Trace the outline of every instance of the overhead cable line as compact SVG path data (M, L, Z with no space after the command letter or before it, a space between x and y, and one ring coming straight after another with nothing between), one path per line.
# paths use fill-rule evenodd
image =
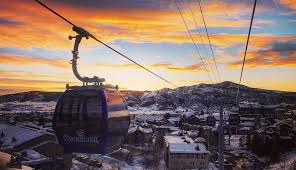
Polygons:
M89 36L101 44L115 52L128 60L142 68L150 73L166 82L171 85L175 87L179 87L174 84L161 76L155 73L139 63L130 58L124 54L115 49L98 39L93 35L89 33ZM76 25L61 15L59 14L55 11L50 8L39 0L33 0L36 2L53 13L57 16L59 17L74 27L78 27Z
M208 50L206 49L205 44L204 42L201 34L202 34L200 30L199 29L196 19L196 18L192 9L189 3L187 3L189 2L185 0L185 5L186 3L187 9L188 7L193 18L196 28L198 32L198 34L200 38L204 51L208 59L210 58L208 54ZM217 81L215 73L213 70L212 66L209 62L209 64L207 63L210 67L212 73L213 73L215 81Z
M199 52L198 48L192 35L187 24L181 11L178 4L178 1L176 0L176 5L180 15L185 26L191 39L193 43L197 53L201 60L203 67L204 65L204 70L206 71L211 82L212 84L213 82L213 81L211 77L207 68L206 67L202 57Z
M237 101L240 89L241 82L243 74L246 57L246 53L247 55L249 41L252 27L253 22L254 18L255 12L257 1L258 0L254 0L254 5L253 7L251 19L248 33L247 41L244 53L244 56L241 70L239 82L237 89L236 100Z
M203 13L203 11L201 5L200 0L196 0L198 1L198 3L200 10L202 18L206 32L208 40L210 46L211 52L213 58L214 64L215 62L215 66L218 76L219 80L221 80L220 74L217 66L216 61L213 50L212 45L210 39L209 33L208 32L207 27Z

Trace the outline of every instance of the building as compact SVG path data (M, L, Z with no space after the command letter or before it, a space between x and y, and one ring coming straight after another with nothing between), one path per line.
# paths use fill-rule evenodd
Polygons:
M284 115L286 112L286 110L282 108L277 108L275 111L275 118L280 120L284 119Z
M196 126L201 124L201 123L200 119L196 116L194 116L196 115L192 116L188 119L188 123L192 125L196 125Z
M126 143L129 144L136 145L140 145L146 143L151 143L152 139L153 132L152 128L144 128L140 126L136 125L135 126L131 126L128 131L128 133L126 139Z
M296 110L290 110L290 111L283 114L283 118L286 119L291 119L296 120Z
M282 109L286 110L284 111L295 110L296 108L296 104L292 104L282 103L278 105L277 104L277 108Z
M4 151L11 152L18 152L24 150L30 149L34 147L39 146L44 143L47 142L56 142L56 139L54 134L49 132L46 130L37 126L29 125L12 125L4 123L0 124L0 149Z
M239 106L239 114L244 117L270 117L274 118L276 114L276 105L263 105L256 103L240 103Z
M273 156L278 155L279 155L280 152L284 152L296 146L296 141L295 143L296 135L295 122L290 119L291 120L282 120L270 125L268 124L260 126L258 126L259 128L254 131L253 134L251 145L250 145L253 151L258 154L263 155L264 155L268 154ZM269 149L272 148L274 149Z
M175 131L179 131L181 130L177 127L173 126L167 126L161 125L163 126L153 126L153 130L155 131L156 137L156 143L155 141L156 146L161 147L163 147L164 146L163 141L163 137L168 133L170 133Z
M219 135L218 128L209 126L203 126L203 127L199 129L199 136L204 138L206 139L206 143L205 143L208 149L208 150L217 149L218 147Z
M0 150L8 153L14 156L15 158L8 166L17 166L18 169L24 165L34 168L47 170L54 169L63 169L63 161L65 157L62 146L58 144L55 136L51 128L44 128L37 126L32 123L28 124L19 124L13 125L4 123L0 123ZM6 162L9 159L5 158ZM21 161L21 164L17 163ZM1 153L0 158L1 160ZM1 170L1 163L0 168Z
M164 148L165 154L165 160L166 166L169 170L202 169L208 169L209 161L209 153L210 153L206 148L204 143L203 143L199 140L195 141L189 137L187 136L164 136L165 150Z

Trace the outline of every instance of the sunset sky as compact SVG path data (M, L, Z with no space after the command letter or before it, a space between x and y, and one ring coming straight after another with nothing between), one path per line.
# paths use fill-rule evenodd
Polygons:
M43 0L43 2L79 26L83 27L101 40L179 86L184 86L202 83L211 83L192 42L176 6L175 0L51 0ZM82 84L73 76L70 63L72 56L73 41L68 40L68 35L75 35L70 25L54 15L32 0L10 0L0 2L0 94L37 90L48 91L64 91L66 83L73 85ZM296 0L258 0L242 84L254 87L296 92ZM217 64L221 77L221 81L229 81L238 82L253 4L253 0L201 0L202 6L215 55ZM154 90L164 88L175 88L135 65L93 40L82 40L78 61L79 69L82 75L104 77L108 83L119 85L122 89L143 90ZM197 1L193 0L179 0L179 5L200 52L207 64L206 68L214 70L210 74L214 82L219 82L215 69ZM197 29L190 11L189 6L193 11L198 25ZM198 35L198 28L201 33L202 38ZM203 49L202 40L206 43Z

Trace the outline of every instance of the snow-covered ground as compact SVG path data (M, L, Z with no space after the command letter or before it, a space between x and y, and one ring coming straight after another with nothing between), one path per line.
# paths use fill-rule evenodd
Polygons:
M145 115L159 115L163 116L163 114L167 113L174 114L175 112L176 111L169 110L165 110L159 111L161 110L156 110L155 108L151 107L129 107L128 110L129 108L129 112L130 114Z
M129 107L129 111L130 115L140 122L142 121L144 122L163 119L164 114L168 113L172 115L180 114L185 114L190 115L196 113L192 110L185 110L181 108L178 108L174 110L159 110L155 107ZM0 110L6 112L19 113L46 112L53 113L57 102L10 102L0 104ZM134 156L132 161L129 165L123 161L112 158L107 156L95 155L83 155L86 156L93 160L102 161L103 163L103 169L143 169L144 155ZM273 164L268 167L267 170L293 169L296 165L296 151L283 155L280 163ZM240 136L237 135L233 135L230 140L230 149L239 152L239 140ZM84 169L90 169L90 165L85 164L85 163L74 158L73 161L73 170ZM219 111L210 111L216 119L218 126L219 115ZM232 112L226 111L223 118L227 120L229 116ZM164 168L164 162L162 159L158 169ZM206 119L208 114L197 116L201 119ZM36 153L30 152L31 156L37 159L38 155ZM34 136L28 132L24 132L27 137ZM210 163L209 169L216 169L214 165ZM6 146L9 140L5 140L2 146ZM42 133L40 129L37 134ZM14 128L10 128L9 130L14 130ZM95 167L91 167L91 169L96 169ZM15 143L19 142L18 139Z
M281 161L278 163L273 164L269 166L269 167L265 169L268 170L295 170L296 168L296 151L291 151L286 153L281 156Z
M73 159L73 168L72 166L71 170L92 169L109 170L119 169L122 170L142 170L143 168L142 161L143 163L143 157L141 156L135 157L135 159L133 161L133 165L129 165L123 161L118 160L108 156L104 156L96 154L77 154L77 156L82 157L84 157L89 160L94 161L102 162L102 167L100 168L88 165L88 164L81 162L83 161L78 161L77 159Z
M55 108L56 104L57 103L52 101L50 102L32 102L29 101L25 102L15 102L1 103L0 105L0 109L5 111L20 112L24 113L37 112L53 112Z

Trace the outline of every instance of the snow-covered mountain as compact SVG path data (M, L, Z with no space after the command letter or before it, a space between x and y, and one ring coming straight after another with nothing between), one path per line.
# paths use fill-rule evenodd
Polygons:
M57 101L61 95L63 93L61 92L49 92L35 91L31 91L29 92L25 92L12 94L4 95L0 96L0 103L13 102L24 102L28 101L37 102L44 102Z
M233 106L240 101L244 101L257 102L263 104L279 104L284 102L287 103L296 103L296 92L285 92L268 90L253 88L245 86L241 86L240 91L238 102L235 101L237 88L237 84L229 81L219 83L215 84L201 84L197 85L180 87L175 89L162 89L158 91L148 92L142 95L137 97L129 95L127 101L132 105L137 105L145 107L155 106L159 109L172 109L176 108L180 106L184 108L202 108L219 106L222 103L229 106Z
M167 88L156 91L151 92L131 91L123 91L126 97L128 104L131 106L154 107L161 110L172 109L179 107L188 108L201 108L212 107L220 105L222 102L227 105L234 105L239 102L236 102L235 100L237 88L237 84L229 81L219 83L215 84L201 84L197 85L180 87L175 89L169 89ZM289 103L296 104L296 92L288 92L276 91L253 88L245 86L241 86L240 90L239 101L258 102L262 104L279 104L284 102ZM34 92L28 92L12 94L8 95L0 96L0 103L18 101L22 102L27 101L32 101L36 102L41 101L57 101L62 92L40 92L36 91Z

